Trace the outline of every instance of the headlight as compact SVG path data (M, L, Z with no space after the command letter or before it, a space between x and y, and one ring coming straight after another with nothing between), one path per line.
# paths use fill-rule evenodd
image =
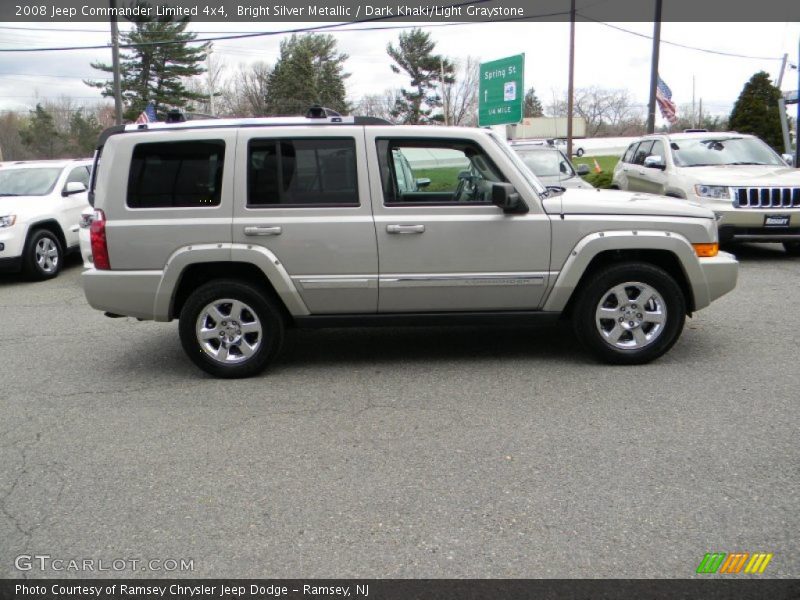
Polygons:
M0 228L5 228L14 225L16 219L16 215L8 215L6 216L0 216Z
M700 197L719 199L730 199L730 195L729 188L725 186L718 186L698 184L694 186L696 195Z

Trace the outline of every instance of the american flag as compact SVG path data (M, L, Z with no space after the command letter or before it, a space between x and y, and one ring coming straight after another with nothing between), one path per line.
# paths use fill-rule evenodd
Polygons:
M670 89L659 75L657 83L656 100L659 106L663 118L665 118L671 125L678 121L676 114L677 108L674 102L672 102L672 93Z
M136 120L134 124L145 124L151 122L156 122L157 120L154 103L151 100L147 105L145 109L139 116Z

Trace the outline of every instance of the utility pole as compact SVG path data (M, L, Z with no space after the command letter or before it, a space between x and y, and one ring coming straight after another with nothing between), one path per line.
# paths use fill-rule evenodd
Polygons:
M571 0L570 17L570 39L569 60L568 83L567 120L567 157L571 160L572 154L573 138L574 78L574 65L575 33L576 5L575 0Z
M119 53L119 37L117 24L116 9L116 0L109 0L109 5L111 9L110 22L112 42L113 87L115 106L115 121L116 125L122 125L122 104L120 74Z
M647 132L651 134L654 133L655 125L655 113L656 97L658 74L660 40L662 5L662 0L655 0L656 4L654 22L654 26L652 56L651 71L650 92L648 108Z
M785 101L781 92L778 101L778 106L784 145L784 152L788 154L792 152ZM788 54L785 53L783 57L781 66L776 83L776 86L780 92L788 58Z
M209 93L209 112L211 116L215 116L214 107L214 97L215 93L214 84L215 74L211 72L214 67L212 64L212 57L213 48L209 48L207 55L207 61L208 69L207 69Z
M443 59L444 58L440 57L440 74L444 116L445 126L449 125L448 107L448 103L447 98L445 91L445 75L444 70Z
M798 40L798 61L797 65L798 79L797 111L795 125L795 167L800 169L800 37Z
M692 129L697 127L695 107L695 76L693 73L692 82Z

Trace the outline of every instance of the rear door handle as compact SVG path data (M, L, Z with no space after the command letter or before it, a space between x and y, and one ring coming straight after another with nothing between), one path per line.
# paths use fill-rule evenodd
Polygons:
M391 224L386 227L387 232L393 234L420 234L425 232L425 226L420 224L416 225Z
M244 228L244 234L248 236L269 236L280 235L282 232L282 226L249 226Z

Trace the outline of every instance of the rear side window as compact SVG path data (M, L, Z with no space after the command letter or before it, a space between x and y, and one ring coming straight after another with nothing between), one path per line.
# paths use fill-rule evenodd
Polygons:
M248 145L248 206L260 208L280 206L359 206L355 142L353 138L297 138L293 139L252 139Z
M135 145L128 182L127 205L132 208L157 208L218 206L220 202L225 146L223 140L196 140L198 141L146 143Z

